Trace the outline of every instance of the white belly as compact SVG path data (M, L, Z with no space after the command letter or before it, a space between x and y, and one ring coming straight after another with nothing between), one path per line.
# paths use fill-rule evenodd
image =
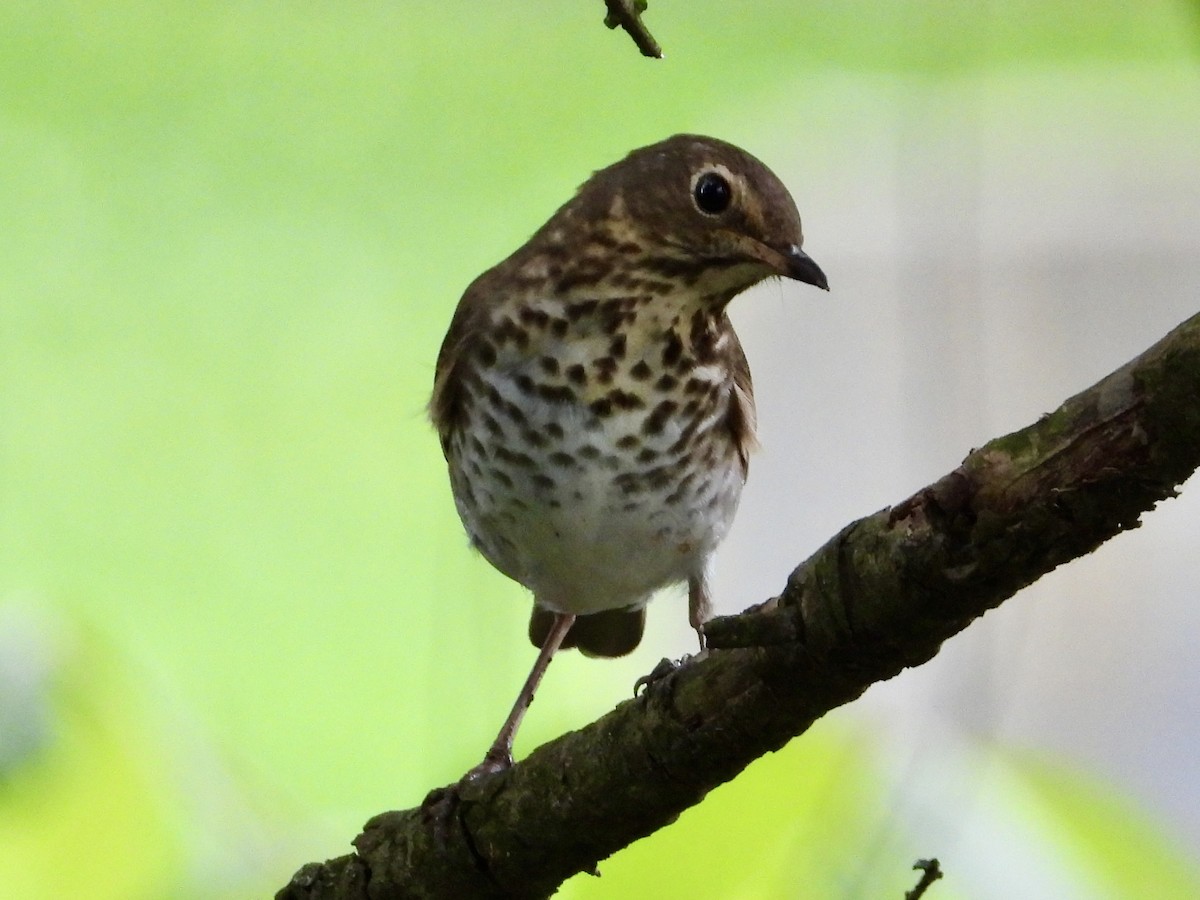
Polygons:
M511 378L492 372L483 381L509 403L520 405L520 412L485 416L483 407L476 405L455 442L460 465L454 488L459 512L474 543L495 567L532 590L539 605L559 611L581 614L645 603L656 589L701 575L732 521L742 489L743 470L724 428L725 404L698 420L687 437L688 418L671 418L649 433L645 423L654 406L597 416L581 403L545 402L523 395ZM708 457L699 467L692 460Z

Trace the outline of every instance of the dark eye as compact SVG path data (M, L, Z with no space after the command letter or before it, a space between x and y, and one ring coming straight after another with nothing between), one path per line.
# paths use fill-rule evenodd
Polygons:
M694 198L698 207L702 212L712 215L716 215L725 211L731 203L732 191L727 179L715 172L705 172L697 181L694 188Z

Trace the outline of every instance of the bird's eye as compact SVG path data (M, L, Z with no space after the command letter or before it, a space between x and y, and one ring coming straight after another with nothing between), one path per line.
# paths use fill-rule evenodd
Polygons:
M720 174L710 171L701 175L695 183L693 194L696 205L703 212L710 215L716 215L722 213L729 207L732 196L732 190L728 181Z

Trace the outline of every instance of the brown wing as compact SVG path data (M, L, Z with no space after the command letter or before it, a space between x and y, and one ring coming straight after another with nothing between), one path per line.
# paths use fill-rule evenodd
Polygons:
M466 394L464 382L466 361L476 349L483 330L484 305L481 298L487 294L483 284L486 274L470 285L460 300L438 354L432 395L428 405L429 417L437 430L445 454L451 432L462 423Z
M728 420L728 424L742 463L744 477L748 474L749 456L758 446L756 435L756 414L750 368L743 349L731 325L729 325L730 347L728 364L732 373L734 386Z

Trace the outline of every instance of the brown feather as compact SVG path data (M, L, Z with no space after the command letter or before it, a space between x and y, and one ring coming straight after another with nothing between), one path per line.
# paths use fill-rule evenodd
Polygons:
M445 454L449 434L462 423L464 391L463 386L463 368L486 325L486 301L493 269L477 278L465 291L456 308L449 327L441 345L437 359L433 392L428 405L429 416L438 432Z
M578 616L559 649L577 648L585 655L591 657L613 658L627 655L639 645L644 631L645 617L645 607L615 609L589 615ZM541 647L555 619L555 614L536 605L532 611L529 627L529 639L535 647Z
M729 365L733 379L733 389L727 423L731 433L741 461L744 479L748 474L749 460L750 455L758 446L756 431L757 421L750 367L742 346L731 326L729 332L731 338L729 356Z

